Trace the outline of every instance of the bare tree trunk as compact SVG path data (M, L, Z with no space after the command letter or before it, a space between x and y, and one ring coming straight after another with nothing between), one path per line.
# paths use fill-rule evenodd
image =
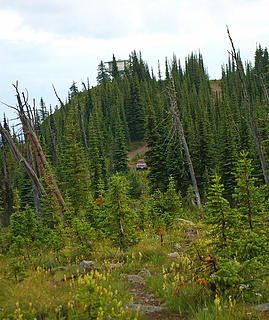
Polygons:
M27 107L27 111L29 108L26 100L23 95L24 101L23 105L18 88L17 83L14 87L16 91L19 111L19 116L22 123L24 134L26 135L30 142L36 157L38 165L39 165L45 178L45 180L49 188L53 185L53 193L55 198L58 205L63 209L65 208L65 203L57 184L49 168L47 161L35 132L31 123L31 120L25 115L24 108L25 104ZM63 215L62 210L60 210L60 214Z
M57 142L55 133L51 125L50 118L49 119L49 128L52 141L54 152L55 153L56 165L58 164L58 153ZM50 116L52 116L51 114Z
M261 74L259 75L261 83L265 98L268 109L267 117L269 117L269 96L264 83L264 78L263 74Z
M170 101L170 108L172 119L173 126L176 130L178 137L183 145L187 162L189 169L189 171L191 178L194 191L198 208L202 208L202 206L198 187L194 170L187 142L185 138L184 130L182 125L178 111L177 103L176 98L176 93L174 83L172 79L172 90L171 88L168 92Z
M0 183L0 191L2 191L2 196L3 202L4 212L1 218L3 227L7 227L9 224L10 217L13 212L13 194L11 186L9 173L6 160L6 140L2 134L0 134L0 135L2 139L1 151L2 157L3 170L4 178L2 182L2 186Z
M38 191L35 184L34 184L32 180L31 181L32 185L32 189L33 193L34 201L36 215L39 221L41 218L41 214L40 197ZM34 171L34 163L33 158L29 144L29 142L26 135L25 134L25 139L26 149L27 159L29 164L32 168Z
M85 152L86 159L89 161L89 155L87 139L86 135L84 122L82 113L79 101L79 98L78 100L78 110L80 119L80 123L82 134L84 144Z
M7 142L9 146L12 153L19 163L24 169L30 178L32 182L33 183L34 183L37 189L38 193L40 197L44 196L46 193L44 188L40 182L36 174L29 163L27 161L22 155L16 146L10 134L7 130L2 127L1 122L0 125L0 132Z
M253 117L251 109L250 102L247 92L246 85L243 76L243 72L237 57L235 49L228 27L227 26L227 31L229 39L231 43L232 48L232 52L231 54L232 56L235 60L238 72L241 85L243 93L244 100L246 105L249 117L249 122L252 134L253 137L255 142L263 173L265 184L268 185L269 183L269 178L267 172L267 168L265 159L260 141L258 136Z

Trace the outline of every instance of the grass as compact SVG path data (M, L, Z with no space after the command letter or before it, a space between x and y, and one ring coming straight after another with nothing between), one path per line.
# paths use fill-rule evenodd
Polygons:
M256 289L262 296L261 300L254 292L240 292L230 298L228 294L219 296L218 300L205 279L211 272L197 255L197 249L204 257L209 253L206 251L207 243L204 237L205 232L202 225L197 225L197 238L189 242L188 227L183 224L179 224L166 235L162 244L157 235L146 232L143 233L143 239L135 246L124 251L112 246L110 242L105 240L96 244L91 252L84 255L76 256L77 248L69 244L56 254L55 252L42 251L39 255L31 256L27 259L19 257L0 256L0 319L7 319L108 319L107 315L113 315L111 319L143 319L143 317L135 315L122 307L129 303L131 298L129 283L121 279L120 274L136 274L144 268L149 270L152 276L147 278L146 287L156 297L160 297L165 303L166 309L170 312L175 312L189 320L215 319L219 320L242 319L266 319L266 314L254 311L249 308L249 301L257 303L266 301L269 297L267 280L259 282ZM55 262L55 266L77 263L84 259L96 261L100 269L87 275L82 273L78 279L64 280L69 278L77 272L77 266L69 267L67 270L53 273L45 270L44 266L51 261ZM23 275L16 278L12 271L14 259L21 263ZM180 255L176 258L168 258L168 254L177 250ZM122 261L122 266L111 268L106 266Z

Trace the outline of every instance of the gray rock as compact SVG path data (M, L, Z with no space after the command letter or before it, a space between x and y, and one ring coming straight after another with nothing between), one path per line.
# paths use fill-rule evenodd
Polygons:
M138 276L151 277L151 275L150 271L146 269L142 269L138 274Z
M98 268L97 264L93 261L88 261L84 260L82 261L81 261L78 267L79 268L79 272L88 271L92 270L93 269L98 269Z
M138 307L139 307L139 313L142 314L147 314L157 312L159 312L163 310L162 307L158 306L147 305L139 304L127 304L129 305L125 305L134 312L136 312Z
M167 255L169 256L167 257L172 258L179 258L180 256L178 252L174 252Z
M54 273L58 271L63 271L67 269L68 268L63 266L59 266L50 270L52 271L50 272Z
M111 263L107 264L103 264L103 268L104 267L107 269L117 269L123 266L125 264L122 262L120 263L114 263L116 264Z
M179 218L177 221L180 222L182 222L188 225L192 226L196 225L191 221Z
M265 311L269 311L269 303L266 303L262 304L254 305L252 308L256 310L264 312Z
M129 282L133 283L140 284L144 285L145 283L145 279L138 275L128 275L127 278Z

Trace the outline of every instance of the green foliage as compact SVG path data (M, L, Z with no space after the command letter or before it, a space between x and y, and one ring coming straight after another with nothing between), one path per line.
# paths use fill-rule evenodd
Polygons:
M0 221L2 221L2 218L4 213L3 200L2 202L1 192L0 194Z
M251 163L251 159L248 159L248 152L241 152L241 158L238 162L238 165L235 173L237 184L234 195L233 196L236 201L237 206L240 217L239 221L240 221L242 227L252 230L259 228L259 221L261 217L266 213L264 212L265 206L265 198L264 187L259 187L255 186L256 179L252 176L253 168Z
M61 158L61 184L64 190L64 193L70 198L70 202L76 213L83 209L87 203L89 196L89 190L90 182L86 159L78 134L79 130L77 118L73 108L70 113L69 121L64 138L64 147L63 152Z
M222 257L224 258L219 258L218 264L218 268L217 270L210 279L211 283L214 283L216 287L216 290L220 292L225 292L225 290L232 288L236 288L238 289L240 284L245 282L244 281L244 280L241 274L242 274L242 267L239 262L235 259L228 258Z
M39 225L37 220L35 214L34 210L28 206L26 206L25 210L18 212L14 212L11 217L10 219L10 223L9 230L13 238L14 237L21 236L21 237L31 239L29 240L33 241L38 237Z
M104 232L108 234L113 241L116 246L120 246L121 248L125 248L130 245L134 245L138 240L138 236L136 228L137 219L135 211L131 208L130 204L130 200L128 196L128 183L126 177L121 175L118 173L111 177L108 190L107 199L105 203L106 215L104 223Z
M75 217L72 222L71 231L73 235L74 241L74 243L77 243L80 248L81 251L85 253L85 252L89 252L92 248L93 245L96 240L96 233L89 222L87 221L83 215L79 217Z
M49 247L50 248L58 254L59 254L60 250L63 249L67 242L68 236L67 237L68 231L68 229L66 229L60 224L58 225L57 225L55 229L51 230L48 231L47 236L47 243Z
M182 204L180 198L176 192L174 180L172 176L169 179L169 183L167 191L163 193L159 190L155 191L152 197L152 202L150 210L151 221L154 229L157 232L167 230L172 227L176 220L182 216Z
M217 246L217 250L222 250L229 245L230 241L235 238L234 237L237 216L235 210L231 209L228 201L223 197L224 187L220 182L220 177L216 174L213 179L213 183L210 187L208 197L208 201L206 205L207 218L207 222L210 227L210 236L213 240L214 244Z

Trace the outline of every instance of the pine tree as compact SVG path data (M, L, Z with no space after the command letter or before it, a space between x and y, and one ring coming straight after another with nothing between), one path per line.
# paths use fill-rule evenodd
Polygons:
M214 243L219 251L224 249L229 246L230 243L234 236L233 231L236 224L236 216L233 211L230 207L229 202L223 197L224 189L224 185L220 181L220 177L216 173L213 178L211 187L209 188L208 201L206 205L207 218L206 219L207 223L211 226L210 231L210 236L214 239Z
M126 140L124 136L120 118L118 112L117 114L117 118L115 131L114 146L114 154L113 158L114 162L114 168L115 172L122 172L126 171L128 167L127 160L127 153L128 155L126 144Z
M253 231L253 230L257 230L258 225L261 223L261 218L265 213L264 187L259 187L255 186L256 178L252 175L253 169L252 164L252 160L248 158L248 153L243 151L240 155L242 159L239 159L238 165L236 169L235 174L237 185L235 189L233 196L236 202L237 208L239 215L239 222L243 228L248 228Z
M118 173L111 177L109 186L108 191L106 205L107 214L106 218L104 222L104 230L109 236L114 241L115 245L119 245L121 248L125 248L130 245L134 245L138 239L136 228L136 222L137 218L134 211L130 206L128 194L128 182L126 178Z
M120 74L118 69L117 62L113 53L112 66L112 79L116 79L115 80L119 79Z
M161 127L157 122L156 114L151 103L148 101L147 110L146 123L145 127L146 129L146 141L149 149L146 153L145 157L148 164L150 168L148 175L148 177L151 182L152 188L159 188L164 191L167 181L166 168L164 150L164 143L162 139L162 131L160 133Z
M105 177L103 175L104 171L103 171L105 166L104 164L104 160L102 159L101 148L102 141L98 135L97 119L96 117L97 115L95 111L90 117L89 128L89 145L90 163L91 185L94 192L97 197L97 194L98 186L101 180L104 180Z
M98 72L97 79L97 83L100 85L106 86L107 83L110 82L110 77L108 72L102 60L98 66Z
M76 213L80 210L84 208L87 202L89 195L89 190L90 182L88 169L86 160L83 148L81 144L79 132L78 120L76 117L73 109L70 110L68 125L67 123L66 132L64 138L64 147L63 152L61 156L61 182L64 192L70 199L70 201Z

